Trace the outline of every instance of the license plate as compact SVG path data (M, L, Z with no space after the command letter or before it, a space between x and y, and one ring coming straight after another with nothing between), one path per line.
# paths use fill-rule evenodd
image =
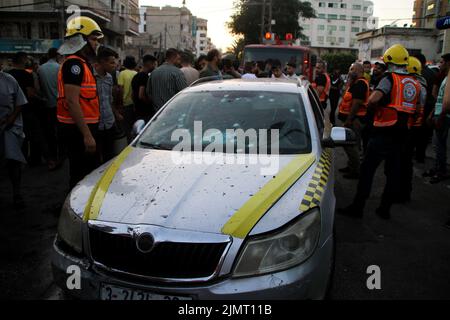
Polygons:
M127 288L110 285L106 284L102 284L101 288L100 297L101 300L141 301L160 300L176 301L183 300L194 300L190 297L169 295L153 293Z

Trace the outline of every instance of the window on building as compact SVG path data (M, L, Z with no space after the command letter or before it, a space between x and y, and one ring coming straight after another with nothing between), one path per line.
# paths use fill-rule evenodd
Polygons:
M337 26L333 25L328 25L327 28L328 31L337 31Z
M310 30L310 25L303 25L302 28L303 26L303 30Z
M328 2L328 8L333 8L337 7L337 5L339 4L335 3L330 2L329 4Z
M347 4L343 3L341 3L340 6L341 9L346 9L347 8Z
M325 7L325 2L319 2L319 7Z
M352 27L351 30L351 32L355 32L356 33L360 32L360 28L358 27Z
M355 10L361 10L362 6L360 5L352 5L352 9Z
M422 50L420 49L413 49L407 48L408 52L409 52L410 56L416 56L422 53Z
M324 36L318 36L317 39L318 42L323 44L324 40Z
M346 20L346 15L340 15L339 19L342 20Z
M122 16L123 15L125 14L125 5L122 4L120 8L121 8L120 12Z
M341 31L346 31L346 27L344 26L340 26L339 29Z
M320 19L325 19L326 17L326 15L324 14L319 14L318 17Z
M429 10L433 10L435 8L435 4L433 3L427 6L427 8L428 12Z
M144 33L148 32L147 31L147 25L144 25Z
M364 12L368 13L368 7L364 7L363 10Z
M357 16L352 16L352 21L361 21L361 17Z
M325 30L325 26L323 25L318 25L318 30Z
M326 38L327 42L332 43L336 43L336 37L329 36Z
M344 43L345 42L345 38L343 37L339 37L339 43Z
M110 5L110 7L113 11L115 8L115 0L111 0Z
M336 14L328 14L328 19L335 20L339 19L338 18L338 15Z
M383 49L373 49L375 50L371 50L371 58L378 58L383 55Z
M445 41L441 40L438 42L438 46L437 53L440 54L441 54L443 50L443 46L444 42Z

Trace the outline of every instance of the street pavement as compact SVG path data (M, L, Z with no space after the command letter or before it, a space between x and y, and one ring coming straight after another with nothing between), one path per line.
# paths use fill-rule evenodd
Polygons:
M336 215L336 264L333 284L331 290L330 299L450 299L450 230L443 227L450 214L450 181L436 185L430 185L420 176L425 167L416 165L415 170L413 201L406 205L396 205L393 210L393 218L389 221L380 220L374 212L379 202L385 180L382 167L378 170L371 199L368 204L364 220L358 221ZM57 228L58 210L67 193L68 177L68 165L54 172L48 172L45 166L24 169L23 188L25 199L28 205L25 210L18 212L12 208L10 188L4 169L0 173L0 254L2 263L0 265L0 299L62 299L61 291L53 284L50 263L50 256L52 252L52 242ZM343 207L350 203L356 187L356 181L348 181L343 179L340 174L336 172L336 187L337 207ZM371 264L381 268L381 290L369 290L366 285L368 275L366 271ZM342 149L337 149L335 155L337 169L345 166L345 156ZM427 159L427 167L431 165L431 159Z

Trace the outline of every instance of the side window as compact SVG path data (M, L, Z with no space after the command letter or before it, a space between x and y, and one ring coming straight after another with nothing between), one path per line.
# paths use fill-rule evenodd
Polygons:
M324 122L324 112L319 101L319 97L318 97L316 92L310 86L308 89L308 95L314 114L315 119L320 133L323 134L325 125Z

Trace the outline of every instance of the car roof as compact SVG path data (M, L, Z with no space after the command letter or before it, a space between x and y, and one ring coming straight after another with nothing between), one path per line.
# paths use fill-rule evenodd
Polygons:
M298 82L294 80L274 79L262 78L264 79L249 79L251 80L243 79L220 80L205 82L194 85L187 89L187 92L218 91L262 91L275 92L294 93L298 93L300 86Z

